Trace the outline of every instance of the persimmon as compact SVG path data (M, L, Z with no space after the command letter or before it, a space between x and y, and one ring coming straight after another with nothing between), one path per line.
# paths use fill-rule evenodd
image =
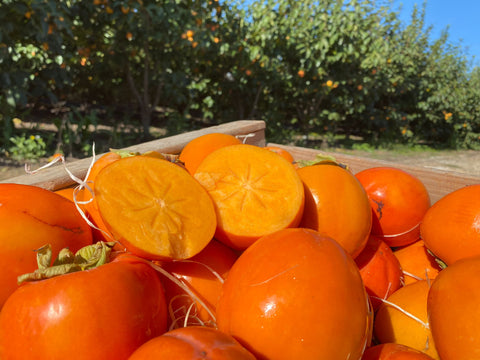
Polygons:
M433 358L426 354L422 352L407 346L401 344L391 343L385 343L383 344L379 344L366 349L361 360L433 360Z
M265 149L269 150L283 157L292 164L294 162L294 158L292 154L288 151L278 146L271 145L269 146L265 146Z
M217 360L255 360L255 357L237 341L231 336L213 328L198 326L189 326L172 330L150 340L141 346L130 356L129 360L148 360L152 359L163 360L169 360L173 359L182 360L200 359Z
M433 281L428 296L427 306L430 325L440 358L444 360L463 360L480 358L480 314L479 310L480 296L480 255L461 259L442 270Z
M370 340L370 329L372 316L367 295L359 272L353 260L336 241L311 229L295 228L287 228L262 237L244 251L232 267L225 281L217 309L217 323L219 329L233 336L259 359L347 359L359 359Z
M404 283L407 284L420 280L433 279L437 276L441 268L435 257L427 249L422 239L420 239L415 242L405 246L397 248L393 252L395 256L399 261L404 275Z
M192 257L201 251L213 237L216 226L216 217L213 202L203 187L184 169L166 160L142 156L134 156L120 159L104 167L98 174L95 181L95 196L101 216L114 238L134 254L151 259L161 260L170 259L184 259Z
M239 250L245 249L262 236L289 227L296 227L299 223L302 216L304 201L304 191L301 179L292 164L282 157L266 149L251 145L242 144L227 146L216 150L207 156L199 166L194 176L208 192L213 200L218 220L215 238L233 248Z
M195 173L199 165L207 155L215 150L225 146L241 144L241 141L233 135L220 133L211 133L202 135L191 140L185 145L179 155L179 160L183 163L185 167L191 174Z
M354 258L362 251L368 240L372 223L372 215L369 201L366 193L360 183L350 171L338 165L329 163L325 165L321 163L298 168L297 171L304 184L305 190L305 203L303 215L300 226L313 229L332 238L341 244L348 253Z
M429 210L425 215L420 228L422 238L427 248L434 253L434 255L448 265L450 265L458 260L466 257L480 255L480 184L477 184L464 187L449 193L437 201Z
M403 170L393 167L374 167L358 172L356 176L365 189L369 198L372 209L372 234L381 238L391 247L403 246L416 241L420 238L420 223L431 204L429 194L423 182L415 176Z
M423 352L435 359L440 360L435 346L435 342L430 329L427 311L427 299L430 287L430 280L420 280L402 287L389 296L379 308L376 313L374 325L374 337L381 343L396 343L408 346Z
M144 261L133 257L117 257L113 261L104 263L109 257L105 243L96 243L91 250L83 249L69 258L76 261L69 263L74 272L34 281L34 274L28 275L28 281L21 284L6 301L0 315L0 356L1 360L34 359L47 359L51 360L70 359L88 359L115 360L128 359L129 355L146 341L162 334L166 331L167 310L161 281L155 270ZM66 267L65 257L57 257L64 262L62 269ZM81 270L82 266L87 266L86 270ZM38 270L46 270L40 266ZM49 273L44 271L45 277Z
M382 240L372 235L370 236L364 249L355 259L355 261L358 267L367 292L370 298L374 310L375 312L382 303L380 299L385 299L402 286L403 286L403 274L402 269L398 260L393 253L392 249Z
M0 261L2 265L0 272L0 309L8 297L17 287L17 276L32 271L36 268L35 256L28 256L33 255L35 250L50 242L54 252L58 252L61 248L68 247L74 251L93 242L91 228L80 215L75 207L74 203L51 191L34 186L18 184L2 183L0 187Z
M211 313L215 316L217 303L221 292L223 283L229 270L236 260L238 256L233 250L217 240L213 239L202 251L188 260L172 261L168 261L161 264L162 268L172 275L176 277L186 286L198 296L209 309L204 308L193 299L182 289L176 284L171 281L165 280L164 285L166 298L169 305L170 325L171 328L182 327L186 325L197 325L216 326L215 318L212 318Z

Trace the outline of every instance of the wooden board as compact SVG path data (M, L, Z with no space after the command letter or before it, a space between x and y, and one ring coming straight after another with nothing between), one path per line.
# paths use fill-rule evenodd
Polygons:
M418 166L400 164L396 164L391 162L354 156L346 154L335 153L299 147L286 146L279 144L268 143L268 145L274 145L284 148L290 152L296 160L310 160L315 158L316 154L320 153L333 156L339 162L348 165L352 172L356 173L368 168L380 166L393 166L404 170L419 178L424 184L429 192L432 204L445 195L462 187L475 184L480 184L480 178L476 176L459 173L451 171L444 171Z
M244 139L246 143L259 146L265 146L265 122L258 120L241 120L207 128L147 142L132 146L124 149L134 152L158 151L171 154L178 154L185 145L194 138L205 134L218 132L219 133L231 134ZM0 181L0 183L14 183L38 186L50 190L56 190L70 186L75 183L66 172L64 166L60 164L40 171L34 175L27 174ZM84 178L92 161L92 157L71 162L66 165L73 175L81 179ZM97 154L97 158L104 154Z

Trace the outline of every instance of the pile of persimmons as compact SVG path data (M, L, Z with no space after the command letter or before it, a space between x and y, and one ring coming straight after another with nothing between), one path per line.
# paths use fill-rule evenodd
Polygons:
M113 359L323 359L327 360L432 359L451 360L480 359L480 183L451 192L432 205L424 184L416 177L395 167L376 167L353 174L347 166L320 157L309 162L296 162L288 152L278 148L247 145L234 136L215 133L193 139L179 154L109 152L95 161L76 187L52 191L33 186L10 183L0 184L0 359Z

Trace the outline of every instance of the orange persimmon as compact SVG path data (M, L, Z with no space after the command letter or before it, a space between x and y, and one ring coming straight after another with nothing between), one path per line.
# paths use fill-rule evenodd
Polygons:
M294 162L294 158L290 152L285 149L278 146L271 145L269 146L265 146L265 149L269 150L283 157L292 164Z
M136 255L157 260L190 258L200 252L212 240L216 225L216 218L213 202L203 187L184 169L169 161L145 156L134 156L120 159L104 167L98 174L95 181L95 196L99 211L104 222L115 239Z
M391 343L386 343L382 344L379 344L366 349L361 359L362 360L433 360L433 358L426 354L422 352L407 346L401 344Z
M169 360L173 359L180 360L205 359L214 360L255 360L255 357L236 340L233 337L213 328L197 326L189 326L172 330L150 340L139 347L129 358L129 360L149 360L153 359L162 360Z
M219 329L233 336L259 359L327 359L331 360L351 358L359 359L370 340L370 334L372 314L367 295L358 270L353 260L337 242L311 229L289 228L262 237L243 252L232 267L225 281L217 309L217 323Z
M320 164L299 167L297 171L305 186L305 205L302 219L300 226L316 230L323 234L332 238L341 244L348 253L354 258L363 250L369 237L372 223L372 216L370 204L366 193L360 183L352 173L343 167L330 163Z
M233 135L220 133L211 133L202 135L191 140L185 145L179 155L179 159L184 165L187 170L192 174L194 174L200 164L206 156L215 150L225 146L241 144L241 141Z
M198 168L194 176L209 193L214 202L218 220L218 224L215 238L236 249L241 250L245 249L262 236L289 227L296 227L299 223L303 212L304 200L304 191L302 182L293 165L282 157L270 151L260 147L244 144L226 146L216 150L206 157Z
M2 265L0 273L0 309L8 297L17 287L17 276L34 271L37 267L35 256L30 256L37 249L47 244L51 244L53 251L58 251L67 246L73 251L92 243L92 233L90 228L78 212L73 202L51 191L35 186L5 183L0 185L0 261Z

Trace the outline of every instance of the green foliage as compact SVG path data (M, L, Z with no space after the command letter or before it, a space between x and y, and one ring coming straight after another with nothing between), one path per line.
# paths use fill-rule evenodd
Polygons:
M449 41L447 29L438 39L431 40L431 28L425 25L425 6L415 9L408 24L402 24L390 1L378 5L375 0L257 0L248 7L234 0L4 0L0 5L0 107L0 122L4 144L16 131L11 120L33 104L55 110L64 106L70 110L60 114L54 112L53 121L57 127L57 149L69 154L83 156L91 151L91 143L96 140L91 131L99 132L99 124L108 124L113 130L108 141L118 144L149 139L151 125L166 128L169 135L203 126L241 119L264 119L267 123L267 136L273 141L291 143L315 133L331 144L341 135L351 147L355 139L371 146L382 144L444 144L451 148L480 148L480 68L471 66L463 48ZM135 124L135 130L122 138L117 131L125 124ZM88 104L89 111L79 111L83 104Z
M28 137L25 135L20 136L16 136L9 139L13 145L8 148L8 152L10 157L15 160L20 161L35 161L42 157L46 155L46 144L40 135L32 135Z

